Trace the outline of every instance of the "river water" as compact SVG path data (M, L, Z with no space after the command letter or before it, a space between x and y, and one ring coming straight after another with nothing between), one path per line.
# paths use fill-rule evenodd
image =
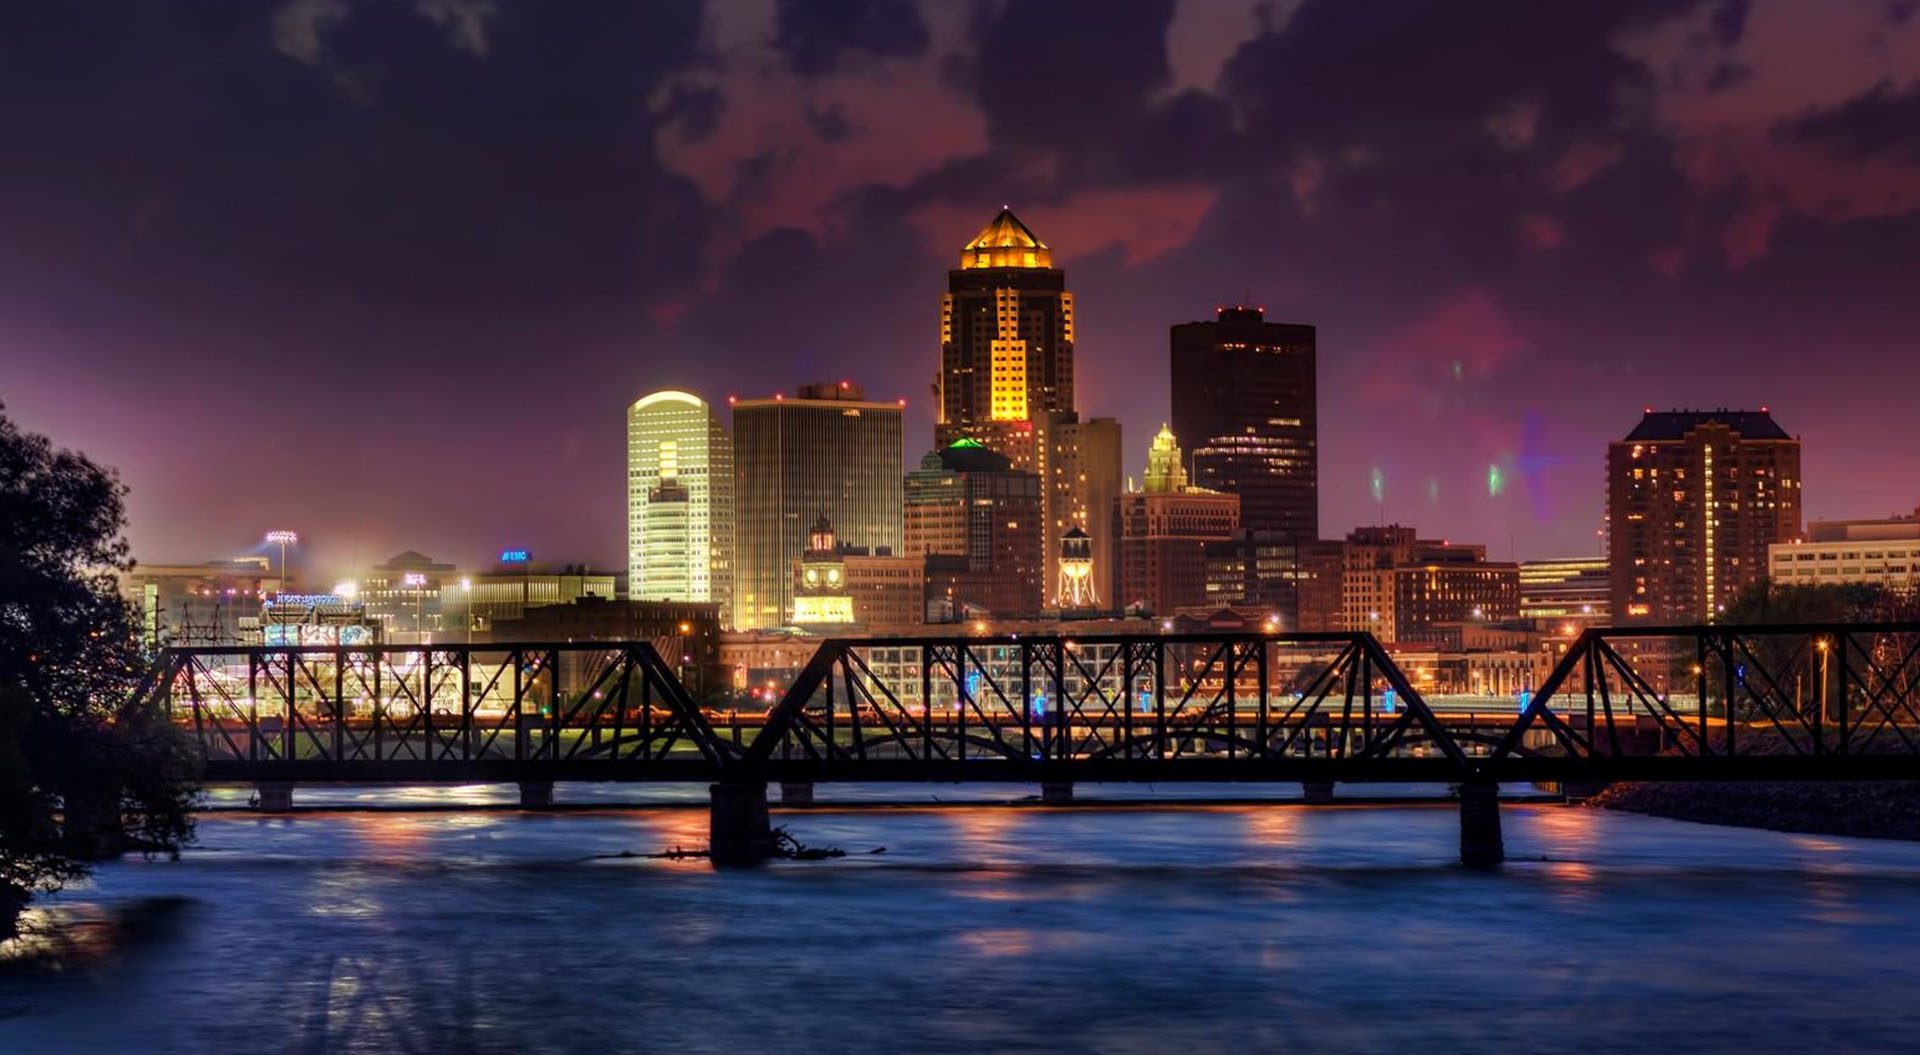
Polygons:
M178 861L119 860L34 915L63 940L56 952L0 965L0 1052L968 1052L1161 1052L1920 1051L1920 844L1763 833L1550 805L1503 808L1510 864L1493 875L1459 870L1455 810L1415 805L1322 808L1270 805L1043 810L976 805L779 814L804 842L846 848L846 858L716 874L705 863L616 856L705 844L705 811L672 805L539 815L458 808L467 799L436 792L433 812L339 811L270 818L241 813L204 814L198 844ZM391 801L371 791L335 793L346 801Z

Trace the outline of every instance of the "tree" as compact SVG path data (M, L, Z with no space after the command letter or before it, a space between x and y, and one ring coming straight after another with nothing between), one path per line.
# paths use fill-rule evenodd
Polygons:
M173 853L190 838L195 753L164 716L137 704L137 688L151 668L140 646L134 614L116 590L115 574L132 568L124 532L124 488L114 474L75 452L54 449L46 438L21 431L0 407L0 940L14 936L20 911L35 892L49 891L86 874L92 860L130 850Z
M1734 597L1716 620L1721 624L1736 625L1840 622L1885 622L1910 621L1920 617L1920 605L1911 593L1891 590L1878 584L1782 584L1763 579L1750 585Z

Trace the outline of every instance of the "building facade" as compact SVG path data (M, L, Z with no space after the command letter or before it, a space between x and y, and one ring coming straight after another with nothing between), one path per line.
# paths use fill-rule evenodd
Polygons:
M1384 642L1428 642L1444 635L1449 624L1492 623L1519 618L1519 569L1516 563L1486 561L1484 546L1420 539L1412 528L1395 525L1362 527L1350 533L1342 546L1341 570L1342 630L1370 632Z
M1038 612L1044 604L1047 566L1043 549L1042 477L1013 467L1009 458L966 436L926 455L905 481L905 553L924 559L928 595L953 609L1005 615Z
M713 407L687 392L664 390L647 395L628 407L628 588L633 598L721 604L724 613L731 594L734 513L732 444Z
M262 602L285 587L267 556L260 556L182 565L139 564L119 577L120 592L135 609L144 645L148 647L239 644L258 634Z
M1524 618L1578 628L1607 624L1612 616L1610 596L1611 579L1607 560L1601 556L1528 561L1519 563L1520 615Z
M1173 325L1170 343L1172 430L1186 442L1194 485L1239 496L1242 526L1299 541L1319 538L1317 486L1316 330L1313 326L1267 322L1260 307L1222 307L1214 321Z
M1869 520L1809 522L1805 538L1769 545L1769 578L1779 585L1874 585L1905 593L1920 587L1920 509L1912 515Z
M1054 584L1073 582L1083 594L1090 590L1097 605L1116 595L1117 560L1112 512L1124 486L1121 425L1116 419L1101 417L1083 421L1075 412L1053 412L1043 415L1037 423L1038 472L1042 480L1045 531L1041 546L1049 561L1058 561L1066 536L1075 529L1085 535L1088 563L1084 577L1077 573L1063 580L1058 566L1047 568L1046 577ZM1057 606L1069 604L1057 589L1049 601Z
M1781 428L1764 408L1759 411L1647 411L1639 424L1622 440L1610 444L1607 458L1610 597L1615 624L1686 624L1712 621L1741 589L1767 575L1769 545L1799 536L1801 503L1800 442Z
M1158 615L1208 604L1206 544L1231 539L1238 528L1239 497L1189 485L1176 436L1164 425L1151 445L1142 490L1121 495L1116 510L1121 561L1119 607L1141 607Z
M833 524L838 539L852 546L903 551L902 403L870 402L858 384L844 383L802 386L797 396L735 401L733 406L735 491L734 626L740 630L782 626L793 609L792 567L806 549L809 529L823 514Z

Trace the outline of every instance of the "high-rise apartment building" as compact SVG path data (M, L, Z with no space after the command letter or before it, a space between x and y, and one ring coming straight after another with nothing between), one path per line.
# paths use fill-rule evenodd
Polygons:
M1800 441L1783 430L1763 407L1760 411L1648 411L1625 439L1609 444L1607 465L1610 591L1615 623L1690 624L1713 620L1740 590L1767 575L1769 545L1799 535L1801 506Z
M1220 307L1215 321L1173 325L1170 343L1172 429L1187 444L1193 482L1199 486L1239 496L1242 526L1293 540L1318 539L1316 365L1316 331L1313 326L1267 322L1261 307Z
M1156 614L1169 614L1178 609L1208 605L1206 544L1231 538L1238 527L1239 497L1189 485L1175 435L1164 425L1151 444L1142 491L1121 495L1116 513L1121 558L1119 607L1142 606Z
M716 413L706 402L684 391L662 390L641 398L628 408L628 590L634 599L719 603L724 617L731 592L733 569L734 492L732 444Z
M809 530L823 514L832 523L837 540L853 546L901 552L903 544L902 403L868 402L861 386L842 382L803 386L796 397L738 400L733 403L733 445L735 481L734 626L742 631L784 625L792 611L793 585L791 569L807 548Z
M905 519L906 553L926 558L926 581L930 597L950 602L954 610L971 609L1003 616L1037 612L1042 608L1045 588L1041 479L1037 474L1013 468L1008 458L967 437L927 455L905 481Z

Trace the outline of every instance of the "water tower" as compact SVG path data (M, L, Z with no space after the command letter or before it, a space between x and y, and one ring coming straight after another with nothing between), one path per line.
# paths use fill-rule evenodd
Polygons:
M1076 525L1062 535L1057 592L1057 601L1062 608L1082 609L1093 608L1099 604L1092 577L1093 568L1092 541L1089 535Z

